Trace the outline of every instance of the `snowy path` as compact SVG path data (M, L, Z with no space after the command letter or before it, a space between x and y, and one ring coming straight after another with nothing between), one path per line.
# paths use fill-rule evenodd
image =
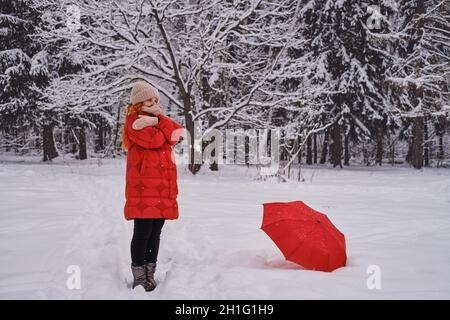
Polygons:
M251 172L244 168L226 167L218 174L208 172L194 177L180 172L180 220L167 222L163 230L157 279L163 280L153 293L128 290L124 280L129 277L129 242L133 223L122 220L124 160L107 160L98 165L94 159L89 162L61 161L51 165L36 162L22 163L3 157L0 161L0 298L37 298L190 299L205 298L271 299L334 298L354 299L367 298L450 298L450 170L429 169L419 172L405 168L353 168L341 170L323 169L304 169L304 183L289 182L285 184L253 181ZM328 214L331 220L346 234L349 258L347 267L328 273L300 270L294 264L286 262L268 237L260 229L262 202L303 200L311 206ZM67 268L70 264L81 267L81 290L70 290L66 288ZM382 290L368 290L366 268L377 264L381 269Z

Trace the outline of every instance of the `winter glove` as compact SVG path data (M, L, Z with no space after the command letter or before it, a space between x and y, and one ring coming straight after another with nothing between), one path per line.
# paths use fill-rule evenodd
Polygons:
M160 114L163 114L161 107L158 105L154 105L152 106L144 106L142 107L142 111L156 116Z
M139 115L139 118L133 122L132 127L135 130L140 130L146 127L151 126L155 126L158 124L159 120L157 117L153 117L144 115Z

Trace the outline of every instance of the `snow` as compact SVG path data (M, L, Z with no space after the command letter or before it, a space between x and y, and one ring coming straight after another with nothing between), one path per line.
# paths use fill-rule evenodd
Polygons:
M0 22L2 23L6 23L4 22L14 25L16 25L30 22L28 21L27 21L13 15L4 14L0 14Z
M28 62L31 60L28 56L23 50L19 49L6 49L8 50L4 50L0 51L0 58L5 65L8 65L14 63L18 63L22 64L24 61Z
M29 72L31 76L41 76L50 77L50 73L48 69L48 60L47 53L45 50L41 50L43 51L40 51L32 57L30 70Z
M203 171L193 177L184 170L179 169L180 203L180 220L167 222L163 230L157 277L159 285L153 293L128 289L125 281L130 279L129 241L133 222L126 222L122 217L124 198L124 159L104 160L90 159L82 162L59 158L52 164L43 164L36 158L24 158L2 155L0 159L0 298L127 299L308 299L312 298L371 299L401 299L405 298L450 299L450 169L427 169L419 171L408 168L376 167L352 167L343 169L313 168L302 169L304 182L254 181L255 170L236 166L224 166L218 173ZM323 211L347 237L348 266L329 273L304 270L285 260L266 234L259 230L262 219L262 202L302 200L314 208ZM372 265L380 266L382 290L369 290L366 285L367 268ZM80 266L81 273L81 290L68 290L66 269L72 265Z

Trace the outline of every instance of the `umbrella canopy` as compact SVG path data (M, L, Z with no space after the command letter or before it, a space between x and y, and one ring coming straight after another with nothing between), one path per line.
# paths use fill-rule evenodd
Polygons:
M300 265L307 269L325 271L330 272L340 267L345 266L347 257L346 252L345 236L335 227L326 215L311 208L301 201L295 201L291 202L286 202L264 203L264 214L261 229L271 238L281 251L287 260L291 261Z

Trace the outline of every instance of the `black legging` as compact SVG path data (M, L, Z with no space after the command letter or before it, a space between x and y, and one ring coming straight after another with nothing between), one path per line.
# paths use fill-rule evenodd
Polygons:
M153 263L157 262L157 258L159 249L161 231L165 221L165 219L134 219L134 231L131 243L131 257L133 266L140 266L147 262Z

